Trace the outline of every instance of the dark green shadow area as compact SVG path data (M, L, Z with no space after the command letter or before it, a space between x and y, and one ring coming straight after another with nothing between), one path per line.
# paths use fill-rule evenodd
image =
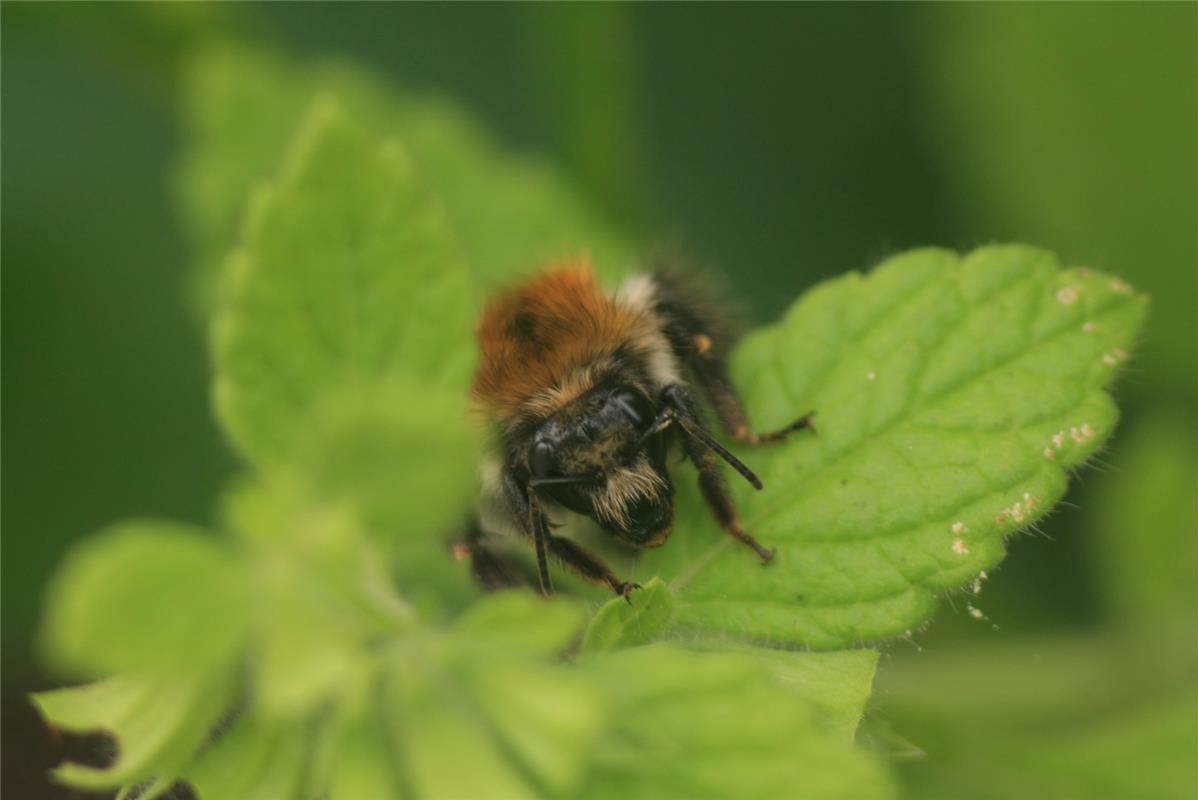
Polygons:
M926 651L946 651L945 669L985 662L1009 633L1071 637L1058 663L1110 653L1107 627L1135 628L1170 605L1193 604L1177 575L1196 572L1191 536L1193 454L1151 442L1198 440L1195 303L1198 292L1198 44L1198 7L1191 4L931 5L815 4L606 6L374 4L5 4L0 7L3 90L2 248L3 446L3 789L12 797L46 797L50 747L23 695L63 680L39 671L32 641L44 586L70 544L123 516L163 516L204 523L234 462L209 414L206 336L185 298L189 258L173 206L170 171L181 144L176 115L175 65L190 44L219 38L258 39L299 58L333 55L358 59L405 89L444 92L481 120L503 146L557 160L603 211L651 245L679 244L719 275L750 323L773 319L808 285L908 247L935 244L966 249L988 241L1021 239L1057 251L1064 261L1114 272L1155 296L1148 332L1117 393L1126 421L1096 470L1086 470L1038 536L1020 538L977 602L990 621L978 624L958 597L920 640ZM895 664L895 722L928 745L952 738L944 716L921 718L919 652L892 645L881 670ZM1155 504L1176 512L1136 515L1136 498L1111 502L1115 476L1132 464L1157 464ZM967 792L969 774L928 769L908 777L930 797ZM1082 772L1107 740L1080 724L1072 765ZM1169 533L1131 554L1112 546L1149 525ZM1127 586L1153 586L1153 602L1128 613ZM1118 669L1094 678L1097 688L1120 682ZM1152 725L1137 741L1152 750ZM1036 648L1019 642L1011 659Z

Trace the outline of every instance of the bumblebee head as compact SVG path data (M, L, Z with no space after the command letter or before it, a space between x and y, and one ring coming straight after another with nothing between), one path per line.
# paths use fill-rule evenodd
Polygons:
M673 487L666 468L667 432L652 430L658 409L642 390L628 383L594 388L542 422L530 435L523 455L531 488L578 513L584 514L628 544L639 547L654 547L664 542L673 525Z

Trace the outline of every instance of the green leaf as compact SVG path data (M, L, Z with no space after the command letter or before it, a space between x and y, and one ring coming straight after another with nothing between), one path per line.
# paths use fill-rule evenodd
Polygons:
M423 718L418 708L432 697L443 696L441 712L448 731L468 717L484 736L477 741L480 763L492 762L498 786L510 784L512 791L564 796L576 790L587 768L590 747L601 731L605 716L603 698L590 680L556 662L562 652L577 639L586 618L582 604L568 597L543 598L526 591L506 591L482 598L457 619L435 650L443 662L429 662L423 683L415 685L408 676L397 682L401 696L395 710L402 727L397 738L413 747L404 762L410 763L415 787L430 787L424 796L440 796L431 786L456 786L464 778L431 776L420 763L437 747L455 749L453 741L432 744L423 723L414 731L402 721ZM444 796L476 796L465 786L443 789ZM395 667L411 674L413 662L424 659L407 657ZM469 786L486 779L476 774L468 779ZM480 752L483 747L494 751L499 758ZM483 796L504 796L497 790Z
M259 607L260 633L253 664L257 692L256 703L268 717L295 718L347 691L354 691L368 676L372 665L365 643L374 628L352 605L353 601L324 580L319 569L287 559L277 559L263 570L259 577L260 603Z
M831 649L903 634L929 617L939 591L958 586L1001 561L1006 537L1037 522L1065 492L1068 471L1099 449L1117 422L1117 408L1104 390L1136 339L1147 301L1120 281L1088 270L1061 270L1053 256L1027 246L985 247L963 258L946 251L922 250L895 257L867 276L852 274L818 286L800 300L781 323L751 335L736 353L732 370L758 428L768 431L814 409L817 433L801 433L780 446L740 452L766 484L760 494L736 486L746 530L779 552L767 568L715 527L693 488L679 491L677 532L669 546L644 554L636 570L669 577L676 602L673 625L675 631L706 632Z
M336 761L330 765L331 773L328 797L332 800L356 800L361 797L375 800L391 800L411 796L396 759L398 754L393 732L386 722L385 715L364 708L356 717L349 719L340 738Z
M879 677L878 695L881 713L928 753L928 758L902 764L901 775L909 796L936 800L967 795L985 800L1015 797L1176 799L1191 798L1198 789L1193 757L1198 701L1192 623L1165 634L1160 628L1147 634L1060 635L992 641L934 652L909 653L895 659Z
M286 538L269 535L244 540L255 577L252 603L257 630L247 707L208 748L197 744L231 702L230 683L171 676L109 696L80 689L38 697L46 715L61 725L114 730L130 753L117 772L65 768L60 777L71 785L110 786L155 776L163 789L178 775L194 783L202 797L291 795L300 786L332 797L602 797L621 792L662 794L683 771L686 796L771 796L802 779L825 796L886 797L887 781L878 766L851 746L876 656L872 653L807 654L745 649L742 653L709 653L651 646L588 658L580 667L562 663L556 655L575 638L583 620L577 602L512 591L485 598L442 633L423 628L406 613L389 613L385 586L373 584L365 542L338 514L296 510ZM239 501L237 520L278 525L288 520L261 498Z
M862 711L877 655L872 653L823 654L754 652L732 653L696 652L673 646L654 645L584 658L576 668L539 664L522 657L520 649L459 636L427 651L408 649L387 669L387 706L402 753L398 758L416 796L606 797L611 796L784 797L798 785L816 787L811 797L889 797L889 782L880 765L854 749L851 732ZM430 660L430 654L456 652L448 661ZM452 768L454 764L470 763L470 771Z
M334 393L368 395L389 378L464 388L472 356L470 336L473 301L467 273L457 257L444 213L417 180L406 152L394 142L377 143L328 100L317 102L308 113L276 184L259 193L242 248L231 257L227 302L214 321L215 395L218 415L239 449L260 465L279 465L291 457L305 438L321 402ZM461 424L451 407L443 417L444 423Z
M386 381L367 393L331 388L292 463L308 498L354 511L387 562L390 572L406 598L419 608L431 612L446 605L458 607L477 594L464 565L449 558L447 540L467 522L476 490L477 446L482 437L466 417L464 388L405 381Z
M655 577L641 589L631 594L626 602L624 598L613 598L603 605L591 620L582 643L582 653L595 653L648 643L659 637L669 622L673 609L673 599L665 582Z
M158 670L198 673L226 662L245 640L248 618L244 608L247 596L244 575L234 557L204 530L178 523L146 520L124 522L74 547L50 585L41 643L48 659L65 669L91 675Z
M591 749L600 735L607 716L603 696L593 682L571 670L515 664L484 663L468 668L470 690L475 702L484 712L504 752L508 752L549 796L570 795L578 789L589 766Z
M776 679L792 692L815 706L823 729L849 743L853 742L870 696L879 654L871 650L849 650L830 652L801 652L777 650L728 642L710 641L693 645L700 649L735 653L757 661L771 670Z
M474 493L478 432L466 418L465 393L461 386L445 387L412 381L391 381L374 388L366 395L350 391L339 397L333 389L293 462L313 489L332 503L342 503L359 510L368 525L385 540L410 538L422 531L438 530L459 522Z
M627 242L581 200L556 169L531 157L514 157L499 150L467 115L443 100L393 92L370 73L346 62L327 61L314 66L295 64L264 51L234 46L219 46L197 52L184 67L183 118L190 142L178 173L178 198L200 260L202 293L211 301L221 256L231 245L251 187L273 175L300 117L317 96L332 96L378 133L398 137L409 149L422 174L445 207L467 260L486 284L506 282L549 261L589 252L600 269L615 274L630 267L634 253Z
M823 798L877 798L893 796L889 780L881 766L853 748L836 727L829 729L817 707L765 661L739 653L696 653L663 644L600 655L583 663L609 691L614 727L595 747L592 778L582 796L588 798L647 797L762 798L799 796Z
M232 676L226 672L209 675L173 674L167 677L123 676L84 686L39 693L31 697L47 722L65 729L78 732L105 731L115 736L119 756L108 768L99 769L67 763L54 771L55 779L81 789L109 789L138 782L153 776L176 776L207 737L219 717L227 711L232 701Z
M254 576L252 596L256 638L250 664L257 707L266 718L294 720L332 702L355 696L374 674L378 643L408 634L420 627L415 612L396 592L377 551L351 514L316 504L287 484L272 484L244 490L236 500L241 523L256 521L263 526L248 543L247 563Z
M453 630L474 647L484 648L489 647L530 657L541 657L559 655L575 640L585 621L585 610L581 603L571 598L560 596L546 599L527 591L504 591L482 597L455 621Z
M252 712L247 716L239 719L210 747L199 753L195 762L184 771L183 776L203 800L244 797L265 800L292 800L299 790L309 749L309 731L297 724L271 725Z
M451 703L444 703L437 709L438 713L430 715L428 724L422 725L406 740L408 762L411 766L412 781L429 797L475 797L534 798L538 795L526 777L496 749L489 736L477 724L477 720ZM430 712L433 708L412 704L419 709ZM462 769L461 764L469 764L469 769Z
M546 263L588 254L598 274L611 278L626 274L641 254L633 244L590 206L556 168L531 156L512 156L497 148L478 125L454 105L441 99L398 97L392 106L383 106L396 115L388 120L388 130L399 131L445 204L467 259L485 288L511 284L520 277L541 270ZM347 82L362 80L359 76L347 72Z
M175 173L175 193L180 218L196 256L196 288L205 314L217 306L220 269L239 235L252 188L276 176L293 133L316 93L298 85L289 93L265 63L247 54L239 61L224 50L211 52L207 57L184 59L179 103L187 144Z
M511 759L497 747L497 741L485 725L486 719L456 683L437 677L436 673L415 674L412 670L395 669L388 694L389 705L402 726L399 731L403 764L410 782L421 797L480 797L535 798L538 794L529 779Z

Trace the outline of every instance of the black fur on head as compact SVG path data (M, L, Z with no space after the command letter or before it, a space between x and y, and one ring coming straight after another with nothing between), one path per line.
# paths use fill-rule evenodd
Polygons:
M664 542L673 525L673 488L666 466L667 432L648 433L658 413L658 405L639 386L608 379L543 421L529 436L522 460L529 487L567 508L587 516L628 544L648 548Z

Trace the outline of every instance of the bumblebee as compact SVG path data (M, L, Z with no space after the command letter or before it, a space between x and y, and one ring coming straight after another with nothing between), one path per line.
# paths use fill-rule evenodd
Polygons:
M660 270L632 276L613 294L605 293L596 282L587 261L555 266L523 285L497 297L483 309L476 331L480 359L472 388L474 402L497 431L497 470L493 468L490 490L505 517L535 548L538 581L543 594L552 593L548 562L551 557L589 581L626 597L640 585L624 581L573 540L554 534L549 514L567 510L588 517L613 536L636 549L662 546L673 532L673 487L666 456L677 447L697 471L700 490L721 528L767 564L775 554L743 529L716 460L722 459L759 491L763 485L754 472L714 438L702 421L700 403L708 404L732 440L748 446L774 442L811 425L811 413L780 430L762 435L752 431L743 405L727 375L726 360L733 339L714 306L677 274ZM477 537L467 550L483 583L496 569Z

